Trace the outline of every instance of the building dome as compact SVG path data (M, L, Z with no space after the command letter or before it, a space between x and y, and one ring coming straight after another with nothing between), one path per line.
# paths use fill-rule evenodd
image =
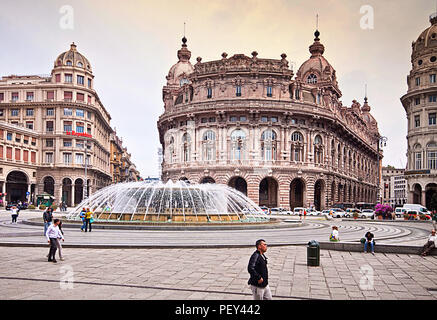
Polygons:
M179 50L177 55L179 60L176 64L171 67L168 74L166 78L167 80L167 85L178 85L180 86L184 84L188 76L189 75L194 72L194 66L190 63L191 53L187 48L186 42L188 40L184 37L182 40L183 44L181 49Z
M92 72L91 65L87 58L77 51L77 47L73 42L70 47L70 50L67 51L60 54L56 59L54 63L54 67L61 67L65 66L72 67L82 68L89 71L90 72Z
M316 29L314 42L309 48L310 54L311 52L311 57L302 64L299 69L296 75L297 78L309 84L314 84L318 82L323 81L333 82L334 85L337 86L336 74L335 70L323 55L325 49L319 38L320 33Z

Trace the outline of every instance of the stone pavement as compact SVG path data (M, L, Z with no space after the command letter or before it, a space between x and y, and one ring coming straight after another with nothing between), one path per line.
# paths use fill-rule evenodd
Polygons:
M46 262L48 248L30 247L26 248L1 247L0 252L0 299L142 299L165 300L184 299L237 300L252 299L247 283L248 276L247 267L248 260L255 248L214 249L64 249L65 260L55 264ZM406 299L410 300L437 299L437 257L422 257L415 255L379 254L372 255L363 253L321 250L321 267L307 267L306 262L306 247L298 246L270 247L267 254L269 265L269 280L274 299L333 299L337 300L352 299Z

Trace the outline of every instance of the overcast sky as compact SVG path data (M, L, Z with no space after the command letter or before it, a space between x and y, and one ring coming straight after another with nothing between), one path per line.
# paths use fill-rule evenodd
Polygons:
M287 59L295 65L294 72L309 56L308 47L312 44L318 13L320 38L325 47L325 56L336 70L344 105L350 106L353 98L363 104L365 83L368 88L368 95L371 112L378 122L380 133L388 138L383 164L406 167L406 115L399 98L407 91L406 78L411 68L411 44L429 24L429 15L436 10L436 0L312 0L161 0L157 1L141 0L110 1L106 0L0 0L0 75L50 74L55 58L68 49L73 41L77 44L77 49L89 59L95 76L95 87L105 107L112 116L111 124L124 142L142 176L157 176L158 170L157 150L160 145L156 123L159 116L163 111L162 90L168 70L177 62L177 52L180 48L184 22L193 65L199 55L205 61L221 59L221 52L227 52L229 56L239 53L248 55L256 49L260 58L280 59L282 53L287 53ZM371 23L369 5L374 12L373 27Z

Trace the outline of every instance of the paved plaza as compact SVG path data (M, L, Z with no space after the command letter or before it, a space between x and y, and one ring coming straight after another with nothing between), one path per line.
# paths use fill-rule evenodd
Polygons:
M55 264L47 262L48 245L43 235L43 226L23 224L23 220L40 217L40 212L23 211L20 215L18 224L11 225L9 213L0 211L0 299L107 299L190 300L206 299L213 300L252 300L251 292L247 284L248 277L247 266L250 255L255 249L253 244L256 239L263 238L271 245L267 253L269 270L269 281L274 299L296 300L309 299L343 300L360 299L372 300L389 299L425 300L437 298L437 257L377 252L373 255L364 253L321 249L320 267L307 267L306 243L311 239L327 240L332 224L338 225L343 240L356 241L369 229L375 234L378 244L423 245L430 228L427 223L362 221L323 221L309 218L301 227L278 229L253 230L179 231L153 231L96 229L91 233L84 233L76 228L65 228L66 239L63 251L65 259ZM142 244L143 248L129 249L129 245ZM204 248L188 248L187 244L205 246ZM180 248L162 248L176 245L180 243ZM233 248L226 246L233 244L242 246ZM72 243L77 247L67 247ZM103 246L96 249L95 244Z
M70 248L64 249L65 260L55 264L46 262L47 248L40 247L25 248L1 247L0 252L0 299L154 299L208 299L217 300L252 299L247 283L248 278L247 263L254 248L216 249L76 249ZM321 266L309 268L306 264L306 246L270 247L267 253L269 264L269 280L274 299L397 299L420 300L437 298L437 258L433 256L423 258L416 255L394 254L367 254L363 253L321 250Z

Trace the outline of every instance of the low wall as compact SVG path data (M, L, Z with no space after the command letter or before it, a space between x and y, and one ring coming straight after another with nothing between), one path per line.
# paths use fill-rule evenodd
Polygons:
M420 246L416 246L389 244L380 244L376 243L374 247L374 253L383 253L412 254L414 255L419 254L422 247ZM364 244L357 242L320 242L320 248L324 250L333 250L353 252L364 252ZM437 255L437 250L435 247L430 253L430 255ZM424 240L425 245L426 240Z

